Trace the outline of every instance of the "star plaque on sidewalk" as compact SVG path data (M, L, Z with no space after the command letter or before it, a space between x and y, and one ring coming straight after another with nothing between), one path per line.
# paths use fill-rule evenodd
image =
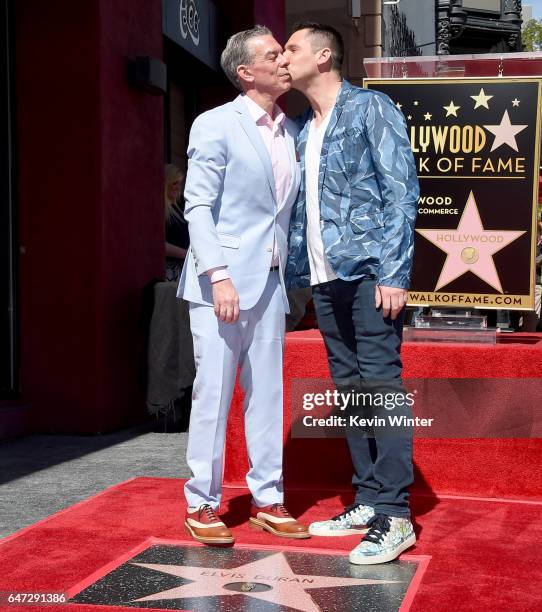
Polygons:
M130 608L171 609L230 612L245 610L256 612L291 611L308 612L365 609L398 610L403 602L419 565L416 560L401 561L375 566L353 566L349 562L346 554L319 554L307 552L242 548L221 549L189 545L158 545L151 546L107 573L70 598L71 603L118 606Z

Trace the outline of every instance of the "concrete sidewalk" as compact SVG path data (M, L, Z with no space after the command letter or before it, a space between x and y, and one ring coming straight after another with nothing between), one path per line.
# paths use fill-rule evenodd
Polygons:
M186 448L188 433L157 433L152 430L154 424L150 423L143 426L111 434L96 436L75 436L41 435L0 442L0 539L10 534L115 484L137 476L146 476L180 478L189 476L189 471L186 462Z

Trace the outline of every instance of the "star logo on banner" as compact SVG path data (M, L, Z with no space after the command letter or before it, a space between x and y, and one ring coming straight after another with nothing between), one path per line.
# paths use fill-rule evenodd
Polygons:
M513 100L512 101L512 106L515 107L519 107L520 101L517 97Z
M428 112L425 114L424 115L424 119L427 120L431 120L432 116L432 114Z
M529 126L527 125L512 125L507 111L506 109L499 125L484 125L482 126L496 136L490 151L493 151L504 144L508 145L518 153L518 148L515 136Z
M447 111L446 117L453 115L453 116L458 117L457 112L460 107L461 109L461 107L454 104L453 99L448 106L444 106L443 108Z
M130 603L138 602L221 596L244 595L278 605L285 606L303 612L319 612L320 608L305 589L309 589L382 584L392 584L398 581L348 578L294 574L283 552L276 553L262 559L233 568L223 569L189 566L140 563L131 564L185 579L193 582L134 600ZM255 590L256 585L267 585L267 590ZM239 589L225 588L232 584L241 585Z
M402 104L399 102L398 103L397 101L396 106L400 111L402 108Z
M489 109L488 101L495 96L491 95L486 95L483 88L482 88L477 96L469 96L474 100L476 104L475 103L474 109L481 107L486 107L484 108Z
M447 254L445 262L435 288L436 291L469 271L501 293L503 292L500 280L492 256L521 236L526 231L487 230L483 227L476 202L473 193L471 192L456 230L447 229L416 229L419 233Z

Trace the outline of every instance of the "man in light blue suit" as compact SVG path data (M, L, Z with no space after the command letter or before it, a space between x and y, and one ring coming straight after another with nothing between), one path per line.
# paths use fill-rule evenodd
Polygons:
M295 151L296 126L286 118L276 103L277 98L291 88L291 80L281 46L266 27L257 27L231 36L221 58L221 65L227 76L242 93L234 101L201 114L192 125L188 152L189 160L185 191L185 217L188 222L191 245L179 284L178 296L188 300L197 372L193 392L187 458L192 474L185 487L187 506L185 528L197 541L209 544L234 543L233 534L215 513L221 502L224 445L228 415L238 364L240 368L240 381L245 393L245 428L250 467L246 478L253 500L250 522L255 527L285 538L309 538L308 529L292 517L283 505L282 455L283 451L283 399L282 362L285 321L288 304L283 276L287 255L288 231L291 209L298 192L300 177Z

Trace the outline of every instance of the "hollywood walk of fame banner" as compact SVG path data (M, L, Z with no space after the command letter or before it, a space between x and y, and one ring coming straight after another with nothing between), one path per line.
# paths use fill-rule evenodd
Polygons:
M536 234L536 215L540 153L540 130L541 78L500 78L364 80L364 86L388 94L404 114L417 167L421 190L416 223L414 265L408 304L422 306L459 307L528 310L534 308L534 294Z

